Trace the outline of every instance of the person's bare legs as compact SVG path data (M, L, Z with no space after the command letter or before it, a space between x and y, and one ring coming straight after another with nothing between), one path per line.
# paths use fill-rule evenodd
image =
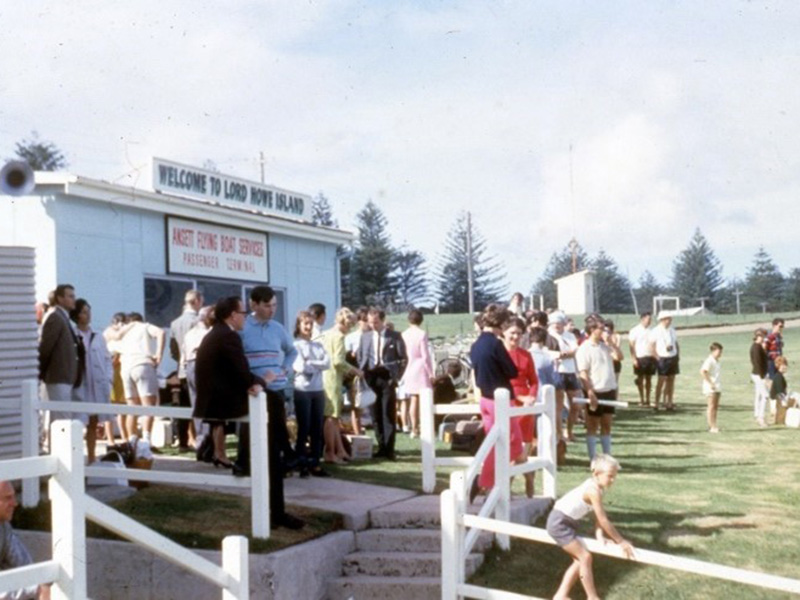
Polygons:
M592 564L593 561L591 553L585 548L581 542L576 539L564 546L563 549L576 560L567 570L560 586L553 599L566 599L571 589L579 576L588 600L599 600L593 579Z
M143 433L143 437L149 441L151 436L154 420L154 416L145 416L144 420ZM151 396L142 396L142 406L154 407L158 405L158 397L153 395Z
M665 407L669 408L670 410L674 408L673 395L674 397L674 386L675 376L671 375L667 376L665 385L664 390L664 403Z
M409 432L409 417L408 413L409 409L409 401L408 397L403 399L398 399L398 410L400 423L401 427L400 430L404 432Z
M111 421L104 421L104 433L108 444L111 445L115 444L115 441L113 433L113 426Z
M655 396L654 410L659 410L659 404L661 400L664 390L667 378L666 376L659 375L657 381ZM664 403L666 406L666 395L664 398Z
M410 395L409 404L409 416L411 437L416 437L419 433L419 420L418 416L419 410L419 395Z
M88 464L92 464L96 459L96 446L98 422L98 416L94 415L88 416L88 422L86 430L86 436L87 456Z
M640 374L635 377L635 384L639 395L640 401L640 405L643 406L645 405L645 390L644 383L645 375Z
M124 416L124 424L123 433L125 441L127 441L137 434L138 430L137 423L139 417L135 415L129 414ZM133 397L131 398L126 398L126 404L133 406L139 406L142 404L139 397Z
M565 391L557 389L555 394L556 396L556 432L558 440L564 439L563 416Z
M717 392L707 395L707 421L710 433L717 433L719 430L717 424L717 420L718 408L721 394Z
M360 409L352 405L351 412L351 425L355 436L356 435L361 435L362 433L360 419Z
M652 380L652 375L644 375L645 387L645 406L650 406L651 402Z
M569 410L567 424L567 439L571 442L575 441L574 432L574 425L578 420L581 409L581 406L573 402L573 400L577 395L576 390L567 390L566 395L569 401Z
M221 423L212 425L212 429L211 433L214 446L214 457L225 465L230 462L227 456L225 441L226 436L225 433L225 425Z

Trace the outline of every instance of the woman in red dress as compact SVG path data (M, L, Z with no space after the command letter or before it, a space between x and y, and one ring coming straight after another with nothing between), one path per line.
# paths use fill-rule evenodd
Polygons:
M525 323L518 317L513 317L506 321L503 327L503 340L507 351L517 369L518 373L516 378L511 379L515 399L511 401L513 406L531 405L535 402L538 390L538 380L532 355L518 344L525 329ZM535 436L535 415L528 415L519 418L520 426L524 448L524 456L529 456ZM534 472L525 474L526 496L533 497L534 491Z

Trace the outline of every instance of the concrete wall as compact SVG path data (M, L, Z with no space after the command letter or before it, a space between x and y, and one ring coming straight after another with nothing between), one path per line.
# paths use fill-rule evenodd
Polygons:
M87 543L87 570L89 595L95 600L220 600L220 589L135 545L123 542L89 539ZM341 575L343 557L355 550L355 533L348 531L341 531L269 554L250 556L250 591L252 600L320 600L326 596L328 580ZM18 531L19 536L28 547L36 561L47 560L51 557L50 533ZM221 552L197 551L201 555L217 564L221 564Z

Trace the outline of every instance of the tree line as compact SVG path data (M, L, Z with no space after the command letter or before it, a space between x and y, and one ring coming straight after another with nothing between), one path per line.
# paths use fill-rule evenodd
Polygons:
M590 269L595 272L595 291L598 311L605 313L632 313L635 309L641 312L652 309L654 296L665 295L680 297L682 309L703 305L714 312L721 313L752 312L780 312L800 309L800 268L794 268L784 275L763 246L758 249L743 279L725 279L721 262L698 227L694 233L687 247L679 253L673 261L671 281L660 283L650 271L645 271L634 285L622 272L614 259L601 249L595 257L589 257L579 243L575 249L577 270ZM554 280L572 273L572 249L568 246L553 254L545 270L532 287L531 293L543 296L545 306L556 306L556 288Z

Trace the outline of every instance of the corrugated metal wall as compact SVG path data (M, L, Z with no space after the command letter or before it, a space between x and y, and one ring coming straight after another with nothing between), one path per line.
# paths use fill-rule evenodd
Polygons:
M34 308L35 302L35 252L34 248L0 246L0 459L21 457L21 421L19 408L7 408L8 404L20 399L21 380L38 378L37 355L38 339Z

